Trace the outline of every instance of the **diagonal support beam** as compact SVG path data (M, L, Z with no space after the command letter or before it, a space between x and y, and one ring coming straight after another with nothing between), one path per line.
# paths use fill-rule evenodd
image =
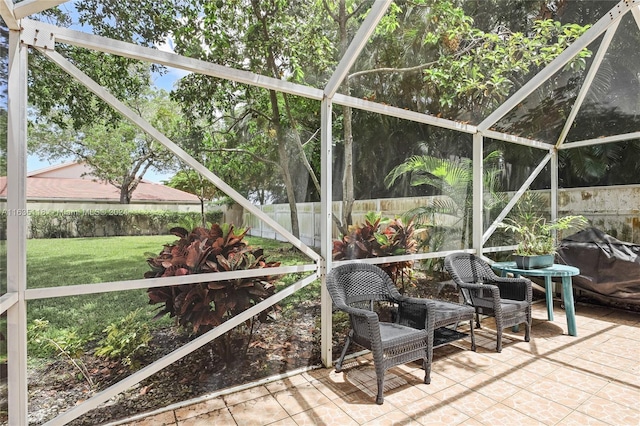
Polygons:
M484 245L495 231L497 228L499 223L502 222L525 192L551 159L552 155L551 152L544 157L540 163L523 184L498 216L485 232L482 238L482 245Z
M558 139L556 146L558 148L563 144L580 109L603 60L619 25L619 21L607 30L593 61L572 108Z
M14 3L10 0L0 0L0 15L9 29L10 30L20 30L20 24L14 13Z
M15 4L14 10L15 18L20 19L32 15L57 6L66 2L70 0L23 0L22 2Z
M324 92L325 96L330 99L334 95L364 47L369 40L380 20L384 15L392 2L391 0L380 0L374 2L367 16L354 37L333 74L325 87Z
M477 126L482 131L487 130L496 123L517 105L532 93L553 75L560 70L584 48L585 48L597 38L611 26L617 22L638 3L638 0L622 0L607 14L599 20L572 44L543 69L483 121Z

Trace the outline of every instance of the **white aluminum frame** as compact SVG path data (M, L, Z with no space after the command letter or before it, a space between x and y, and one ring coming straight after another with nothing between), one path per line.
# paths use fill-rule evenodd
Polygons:
M27 46L32 46L53 61L139 127L168 148L181 160L199 172L245 208L265 222L312 259L316 264L268 269L269 274L309 272L308 276L204 335L148 366L47 423L53 425L64 424L94 408L104 401L228 331L240 323L325 275L335 262L331 261L332 197L332 104L337 104L473 135L473 169L474 183L473 248L464 251L480 254L505 248L484 249L483 245L530 184L550 161L552 165L552 216L557 212L557 150L640 138L640 131L596 139L564 143L571 120L575 118L608 44L622 16L631 11L640 30L640 0L622 0L581 37L477 126L457 122L336 93L340 85L391 3L387 0L375 2L328 83L322 90L174 54L26 19L29 15L65 2L61 0L26 0L15 5L9 0L0 0L0 14L10 30L8 129L8 186L7 209L26 210L26 175ZM291 233L257 209L220 179L61 56L53 50L56 42L68 44L176 68L320 101L322 129L321 139L322 159L322 238L320 255L294 237ZM9 423L20 425L27 423L26 322L26 301L44 298L127 290L197 282L205 278L211 281L222 280L229 277L265 275L264 271L245 271L192 276L37 289L26 289L26 217L10 216L8 220L7 293L0 297L0 313L7 312L8 322L9 400ZM605 31L604 41L594 61L566 125L556 145L491 130L492 126ZM482 234L482 159L484 138L491 138L549 151L494 223ZM331 301L323 284L322 291L322 361L325 366L331 366ZM439 252L361 260L375 264L396 261L439 258L451 252Z

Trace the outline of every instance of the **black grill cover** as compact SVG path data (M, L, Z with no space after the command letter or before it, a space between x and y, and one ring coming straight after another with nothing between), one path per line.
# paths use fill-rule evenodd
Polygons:
M640 245L621 241L595 228L588 228L561 240L557 253L555 262L559 263L574 266L580 269L580 274L573 277L573 287L585 290L597 299L635 305L640 305Z

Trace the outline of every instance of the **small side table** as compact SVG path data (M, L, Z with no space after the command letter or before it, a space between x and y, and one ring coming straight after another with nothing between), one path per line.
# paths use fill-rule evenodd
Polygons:
M579 269L572 266L555 264L547 268L533 269L523 269L517 268L515 262L496 262L490 266L504 277L508 273L512 273L517 276L525 276L544 277L548 320L553 321L553 315L552 282L552 277L561 277L562 281L562 289L568 328L568 334L572 336L577 336L575 317L575 311L572 284L572 277L579 274Z

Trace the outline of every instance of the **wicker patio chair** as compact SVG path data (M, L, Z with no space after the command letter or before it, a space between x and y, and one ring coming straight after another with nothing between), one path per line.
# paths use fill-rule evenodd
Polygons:
M496 352L502 352L502 332L504 328L515 326L524 323L526 328L524 340L528 342L530 338L531 322L532 285L530 280L526 278L505 278L497 276L486 262L471 253L452 253L445 258L445 267L456 284L465 303L475 308L477 328L481 328L480 315L491 316L495 317L497 336Z
M336 371L340 372L348 347L352 341L372 352L377 380L377 391L376 404L382 404L384 400L383 391L385 370L422 358L425 372L424 384L430 383L430 374L433 349L434 325L433 300L406 297L400 294L387 274L377 266L363 263L349 263L333 268L327 276L327 288L336 307L349 315L351 327L345 340L344 347L335 367ZM397 305L397 314L394 322L381 322L374 308L380 304ZM415 322L422 319L421 325Z

